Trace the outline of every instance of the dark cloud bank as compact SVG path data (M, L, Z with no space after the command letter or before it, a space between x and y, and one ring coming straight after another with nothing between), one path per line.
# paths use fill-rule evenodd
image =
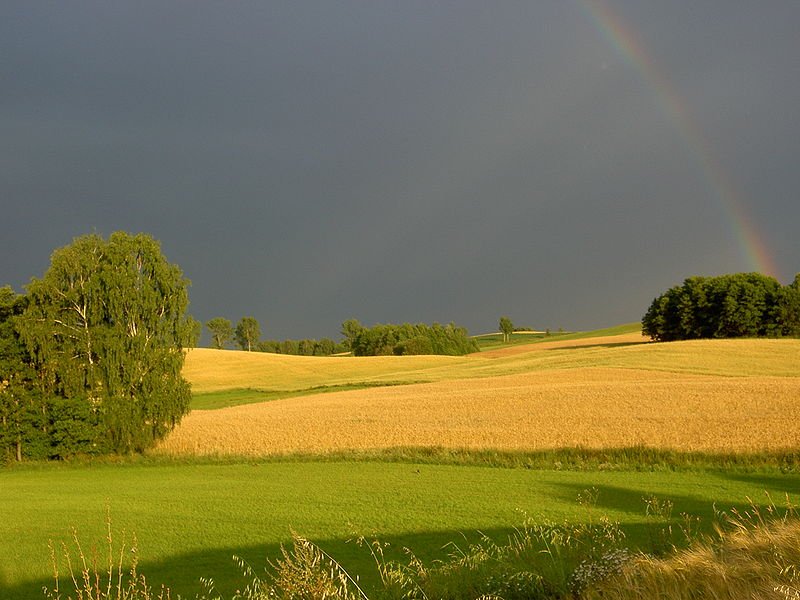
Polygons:
M638 320L654 296L689 275L749 271L746 254L705 173L651 79L608 39L582 2L129 2L3 3L0 10L0 195L1 199L0 280L21 289L30 277L44 273L51 250L86 232L146 231L161 241L166 255L192 279L192 312L197 318L255 316L268 337L333 336L344 319L355 316L365 322L456 321L476 332L495 329L502 313L527 326L585 329ZM708 149L735 187L748 223L759 235L785 284L800 270L800 250L795 233L800 217L800 120L799 3L680 2L665 3L607 2L607 6L629 27L697 126Z

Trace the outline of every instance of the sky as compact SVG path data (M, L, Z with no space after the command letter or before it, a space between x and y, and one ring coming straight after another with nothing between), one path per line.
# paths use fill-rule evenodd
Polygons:
M190 313L198 319L256 317L265 339L338 337L341 321L355 317L363 323L454 321L476 334L496 330L501 314L523 327L584 330L640 320L653 298L689 276L760 270L788 284L800 269L800 36L800 1L689 0L385 1L117 1L39 2L4 0L0 10L0 282L22 292L27 281L45 274L51 252L84 233L145 232L160 240L164 254L192 281Z

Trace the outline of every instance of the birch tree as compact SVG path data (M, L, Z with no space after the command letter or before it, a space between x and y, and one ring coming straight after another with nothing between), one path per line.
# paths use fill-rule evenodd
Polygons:
M181 375L185 348L192 345L196 322L186 315L189 283L177 266L168 262L161 252L159 243L148 235L117 232L105 240L99 235L82 236L52 254L50 267L41 279L33 279L28 288L28 306L19 322L20 333L36 363L44 393L69 401L79 421L88 421L94 432L87 445L96 450L122 452L141 451L168 433L189 410L190 387Z

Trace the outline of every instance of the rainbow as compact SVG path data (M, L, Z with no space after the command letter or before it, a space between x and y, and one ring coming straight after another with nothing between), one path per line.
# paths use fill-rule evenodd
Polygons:
M633 66L652 89L662 108L675 124L691 152L692 156L714 193L714 197L725 217L734 236L746 269L777 277L778 270L770 252L752 219L747 213L730 177L715 157L701 130L693 118L685 102L654 61L630 27L620 15L611 9L606 0L578 0L579 4L590 17L592 23L601 34L629 64Z

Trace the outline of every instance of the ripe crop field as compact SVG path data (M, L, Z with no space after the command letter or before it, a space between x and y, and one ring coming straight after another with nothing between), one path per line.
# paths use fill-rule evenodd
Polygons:
M602 448L641 445L687 451L746 451L781 450L797 446L800 441L800 379L768 377L731 378L659 373L629 369L580 369L469 379L326 394L192 413L161 447L162 452L178 454L261 454L359 449L375 449L412 446L526 451L575 446Z
M744 452L779 451L799 447L800 436L800 346L799 340L720 340L657 344L644 343L639 333L550 341L489 351L465 357L308 358L205 350L192 351L187 360L186 374L198 391L224 392L222 385L247 388L257 397L257 390L272 390L273 401L209 411L198 410L189 415L157 451L173 455L256 455L437 446L456 449L525 451L578 446L596 448L643 446L684 451ZM297 390L343 385L372 387L304 396ZM373 387L382 381L395 383L390 387ZM292 390L290 397L281 397L280 390Z

